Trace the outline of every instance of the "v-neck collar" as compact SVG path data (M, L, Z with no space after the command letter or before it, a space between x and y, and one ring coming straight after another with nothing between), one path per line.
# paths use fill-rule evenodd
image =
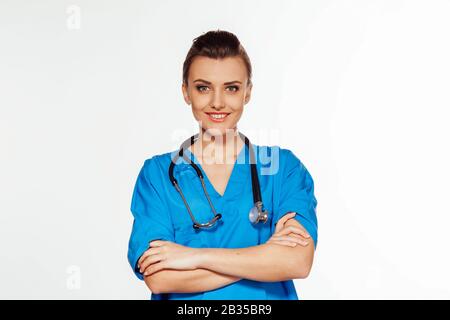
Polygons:
M223 195L218 192L212 184L203 168L196 157L189 149L185 149L185 156L193 161L199 168L203 175L205 184L207 191L211 197L230 200L235 198L241 196L243 187L244 187L250 178L250 155L248 146L244 144L236 159L230 176ZM181 159L195 174L195 178L199 179L193 167L188 164L185 159ZM200 190L202 184L198 183Z

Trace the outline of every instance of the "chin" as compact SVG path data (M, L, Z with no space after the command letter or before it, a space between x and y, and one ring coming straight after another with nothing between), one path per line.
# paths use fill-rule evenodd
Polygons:
M235 130L233 130L234 126L232 127L221 125L212 125L214 126L208 125L210 126L202 126L203 130L207 131L207 133L211 136L223 136L228 133L230 133Z

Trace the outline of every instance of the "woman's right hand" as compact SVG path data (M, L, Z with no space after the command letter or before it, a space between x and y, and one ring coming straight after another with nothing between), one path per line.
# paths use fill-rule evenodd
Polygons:
M296 213L292 212L285 215L277 222L275 231L271 238L265 243L273 243L290 247L294 247L298 244L305 246L309 245L307 240L310 236L305 229L293 226L286 226L285 228L285 223L289 220L294 218Z

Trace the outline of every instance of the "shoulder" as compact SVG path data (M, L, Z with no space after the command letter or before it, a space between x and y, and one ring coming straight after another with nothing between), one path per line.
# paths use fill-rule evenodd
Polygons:
M168 152L154 155L150 157L145 159L141 168L141 174L145 176L147 180L148 179L154 181L164 179L167 173L172 157L172 156L178 151L175 150Z
M158 154L154 154L154 155L144 160L144 165L142 166L148 170L153 170L169 165L171 160L178 151L179 150L174 150L167 152Z

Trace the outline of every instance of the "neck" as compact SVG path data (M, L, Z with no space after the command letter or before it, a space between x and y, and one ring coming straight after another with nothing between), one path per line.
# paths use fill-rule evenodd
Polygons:
M244 142L240 137L237 127L236 127L231 130L227 130L224 135L212 135L206 130L200 127L199 134L199 138L191 147L191 148L198 159L202 162L206 162L210 164L234 164L237 156L240 152L241 148L244 147Z

